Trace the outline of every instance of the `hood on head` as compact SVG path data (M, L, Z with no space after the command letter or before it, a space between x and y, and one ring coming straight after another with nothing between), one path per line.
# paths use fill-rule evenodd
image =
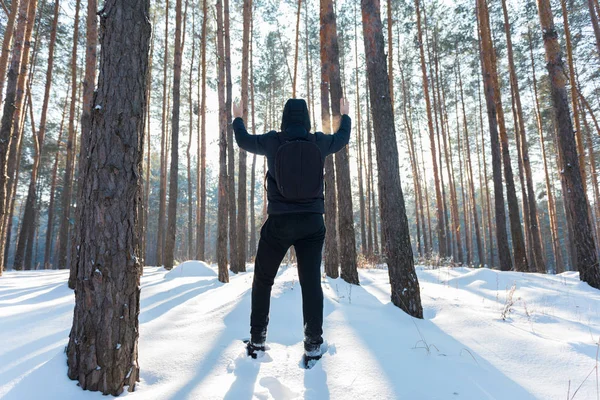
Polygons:
M293 136L300 136L300 134L304 134L310 132L311 124L307 105L304 99L289 99L286 103L284 108L281 125L281 131L289 134Z

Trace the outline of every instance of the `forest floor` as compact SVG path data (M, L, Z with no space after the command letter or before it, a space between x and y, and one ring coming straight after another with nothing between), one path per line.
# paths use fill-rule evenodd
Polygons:
M142 281L139 356L142 377L134 393L124 393L122 397L137 399L378 399L598 399L598 343L600 336L600 292L579 281L577 273L568 272L557 276L494 271L487 269L417 267L424 310L424 320L413 319L390 303L387 271L382 269L360 269L361 286L351 286L340 279L323 278L326 353L312 370L301 369L302 339L301 294L295 266L282 266L274 286L268 339L270 348L258 361L245 357L242 339L248 336L252 267L246 272L231 276L230 284L218 283L214 266L188 261L168 273L160 267L146 267ZM64 351L71 324L74 295L66 286L68 271L7 272L0 280L0 399L101 399L98 393L84 392L66 377L66 360Z

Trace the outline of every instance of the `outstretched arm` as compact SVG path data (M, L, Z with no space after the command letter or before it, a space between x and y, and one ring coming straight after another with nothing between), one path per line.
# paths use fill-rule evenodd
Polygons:
M351 120L348 115L349 111L349 104L346 99L342 98L340 101L340 111L342 115L341 119L340 126L337 132L332 135L325 135L325 137L329 138L330 142L327 153L329 154L336 153L349 143L350 134L351 128Z
M234 119L232 125L234 132L236 141L239 147L251 153L261 155L265 155L265 149L263 143L263 135L250 135L247 131L242 118L242 108L240 102L235 102L233 105L233 113Z

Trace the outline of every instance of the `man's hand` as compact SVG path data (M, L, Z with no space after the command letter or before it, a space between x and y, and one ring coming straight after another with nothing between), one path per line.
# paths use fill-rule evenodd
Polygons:
M234 119L239 117L240 118L244 117L243 116L243 108L240 100L233 102L233 115Z
M345 114L348 115L349 113L349 103L345 98L341 98L340 101L340 112L343 116Z

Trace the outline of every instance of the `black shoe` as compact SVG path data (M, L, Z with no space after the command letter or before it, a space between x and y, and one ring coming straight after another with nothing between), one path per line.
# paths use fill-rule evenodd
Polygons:
M266 348L264 342L262 343L255 343L251 341L246 341L246 346L247 356L252 357L250 358L256 359L259 351L264 352Z
M316 362L322 358L322 355L319 353L315 355L310 355L305 353L303 357L304 368L307 369L311 369L316 363Z
M315 340L311 340L305 337L304 346L305 352L303 358L304 368L308 369L312 368L317 361L321 359L322 353L321 345L323 341L322 338Z

